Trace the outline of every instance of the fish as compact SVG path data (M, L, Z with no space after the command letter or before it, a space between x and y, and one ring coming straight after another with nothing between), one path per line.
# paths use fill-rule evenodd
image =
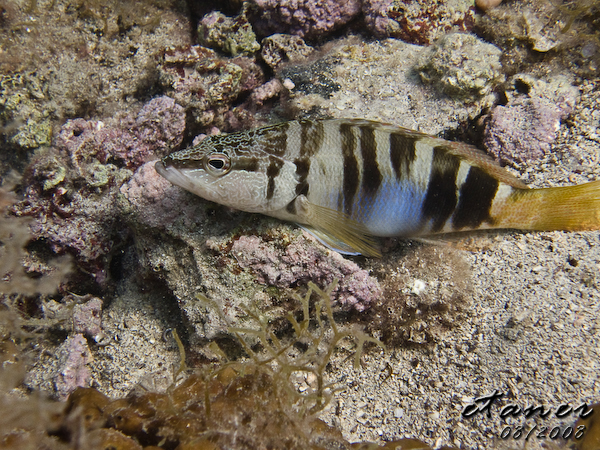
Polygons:
M321 119L288 121L247 131L209 136L196 145L169 154L155 164L155 170L169 181L207 200L251 213L259 213L298 224L331 249L349 255L381 256L377 237L399 237L410 238L481 229L557 230L576 231L600 229L600 180L573 186L532 189L503 168L487 154L471 145L447 140L395 125L360 119Z

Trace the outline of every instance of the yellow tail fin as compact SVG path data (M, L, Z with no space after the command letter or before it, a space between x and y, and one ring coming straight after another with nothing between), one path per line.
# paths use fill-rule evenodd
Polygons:
M512 228L536 230L564 230L573 231L600 230L600 180L594 182L573 186L538 189L517 189L502 203L496 216L498 222L496 226L503 228Z

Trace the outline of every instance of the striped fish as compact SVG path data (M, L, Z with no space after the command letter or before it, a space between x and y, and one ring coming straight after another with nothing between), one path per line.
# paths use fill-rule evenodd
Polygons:
M157 172L173 183L208 200L245 211L259 213L300 224L327 246L343 253L380 256L375 236L419 236L458 231L497 228L512 228L532 230L600 230L600 181L575 186L543 189L531 189L503 169L480 150L464 144L452 142L400 127L366 120L333 119L292 121L243 132L210 136L195 146L168 155L155 165Z

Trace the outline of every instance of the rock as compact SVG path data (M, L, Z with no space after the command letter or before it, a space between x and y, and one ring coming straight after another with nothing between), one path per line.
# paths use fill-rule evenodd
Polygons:
M431 84L439 91L452 97L476 99L490 93L493 87L504 80L500 58L502 51L498 48L470 34L454 33L443 37L422 54L420 61L414 67L424 83Z

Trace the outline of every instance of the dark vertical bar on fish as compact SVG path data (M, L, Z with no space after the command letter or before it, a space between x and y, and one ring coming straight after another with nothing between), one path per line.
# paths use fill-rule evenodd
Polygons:
M341 136L343 163L343 198L344 202L343 209L348 215L351 215L353 206L354 198L358 190L359 180L359 173L358 162L355 154L356 146L356 139L352 125L343 123L339 128Z
M458 205L452 219L452 223L453 229L458 230L465 228L476 228L485 222L493 226L493 220L490 214L492 204L499 186L499 181L478 167L471 167L466 180L460 189Z
M381 184L382 178L377 159L377 146L375 138L375 132L373 127L363 126L360 129L360 147L363 165L362 184L362 189L363 197L372 198L377 192Z
M457 157L448 153L443 147L434 147L432 164L429 181L425 198L422 209L422 221L426 223L431 220L432 221L430 231L434 232L438 232L442 230L446 222L455 210L457 203L457 190L456 181L458 172L460 165L460 159Z
M397 181L401 181L409 177L411 165L416 157L416 148L415 143L420 138L416 137L408 136L398 133L391 133L389 141L390 143L390 159L392 167L396 176Z

